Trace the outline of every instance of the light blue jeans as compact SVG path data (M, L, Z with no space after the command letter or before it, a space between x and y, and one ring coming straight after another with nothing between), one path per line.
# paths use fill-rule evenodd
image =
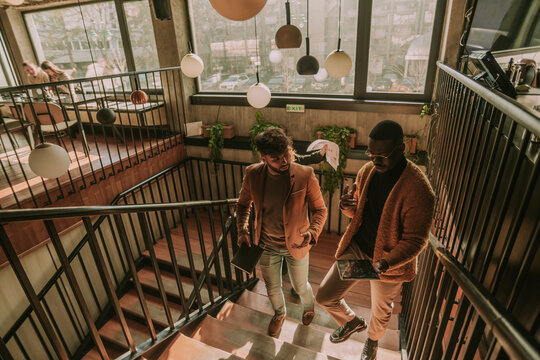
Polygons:
M294 289L299 296L303 304L304 310L310 310L314 305L314 297L312 289L308 281L309 263L309 253L301 259L296 259L292 257L287 249L279 249L261 244L264 250L259 262L267 291L268 296L277 315L285 315L286 309L284 295L282 289L282 264L284 259L287 263L289 276Z

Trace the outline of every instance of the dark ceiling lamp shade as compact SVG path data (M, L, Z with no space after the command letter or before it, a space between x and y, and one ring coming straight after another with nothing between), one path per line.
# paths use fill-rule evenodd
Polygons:
M136 90L132 92L130 96L131 102L134 104L144 104L148 102L148 96L144 91L140 90Z
M340 0L338 10L339 13L338 18L338 40L337 49L329 54L326 59L325 64L325 68L327 72L331 77L339 79L345 77L350 71L352 67L352 60L350 56L340 48L341 42L341 38L340 34L341 30L341 0Z
M228 19L236 21L244 21L249 19L253 17L259 13L264 7L267 1L268 0L210 0L211 5L219 14Z
M316 58L310 55L309 56L310 51L309 34L309 0L307 0L307 18L306 35L307 33L306 40L306 55L299 59L296 66L298 74L303 75L312 75L316 74L319 70L319 64Z
M302 35L300 30L295 26L290 24L290 4L288 0L285 4L286 10L286 18L287 24L280 27L276 33L275 38L275 42L276 46L280 49L287 48L300 48L302 41Z
M172 18L171 9L169 2L169 0L153 0L153 5L155 17L160 20L169 20Z
M103 108L99 110L98 110L96 114L96 117L98 121L102 124L107 125L112 124L114 123L116 119L116 115L114 111L108 108Z

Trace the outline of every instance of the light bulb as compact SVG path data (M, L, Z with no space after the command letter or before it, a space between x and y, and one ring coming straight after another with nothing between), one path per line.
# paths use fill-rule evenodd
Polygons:
M342 50L335 50L327 56L325 64L325 68L329 76L339 79L347 75L350 71L352 67L352 62L351 58L347 53Z
M255 108L262 108L268 105L271 99L271 92L269 88L265 84L261 83L256 83L249 88L247 92L247 99L249 104Z
M203 72L204 64L201 58L197 55L193 53L187 53L183 58L181 62L181 69L183 73L187 76L191 78L195 78L199 76Z
M281 51L276 49L277 50L272 50L269 55L269 58L270 62L276 64L281 62L283 57L283 55Z
M8 4L16 6L21 5L24 3L24 0L6 0L6 1Z
M70 164L70 157L65 149L55 144L49 143L42 143L35 147L31 152L28 160L30 168L35 174L44 178L58 178L67 172Z
M327 79L328 75L327 70L326 72L325 68L320 68L318 72L314 75L315 80L319 82L325 81Z

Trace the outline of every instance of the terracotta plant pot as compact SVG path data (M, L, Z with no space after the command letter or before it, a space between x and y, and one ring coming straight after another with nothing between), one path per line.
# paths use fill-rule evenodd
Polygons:
M224 125L222 129L223 138L225 139L229 139L234 137L235 136L234 125ZM214 125L202 125L203 135L205 137L210 137L210 128Z
M405 147L405 152L411 154L416 154L417 150L417 138L413 137L408 137L406 143L405 141L406 149Z

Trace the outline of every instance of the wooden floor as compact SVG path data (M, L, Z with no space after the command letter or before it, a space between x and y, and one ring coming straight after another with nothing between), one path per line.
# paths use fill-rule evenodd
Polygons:
M57 179L43 179L32 172L29 167L28 160L31 149L22 133L15 133L15 150L11 144L7 134L1 134L4 147L0 142L0 164L1 168L0 185L0 208L18 207L18 204L31 203L25 207L43 206L42 202L38 201L36 206L34 199L47 192L57 193L56 189L61 188L61 194L66 195L77 191L82 187L88 186L117 172L135 165L170 147L176 143L177 138L159 138L152 137L154 130L139 132L126 129L120 130L126 141L122 143L118 136L104 135L102 129L97 128L94 132L86 131L86 137L90 148L89 155L85 154L80 133L74 139L66 135L60 138L60 145L67 150L71 159L71 163L67 174ZM57 137L48 135L44 141L58 144Z

